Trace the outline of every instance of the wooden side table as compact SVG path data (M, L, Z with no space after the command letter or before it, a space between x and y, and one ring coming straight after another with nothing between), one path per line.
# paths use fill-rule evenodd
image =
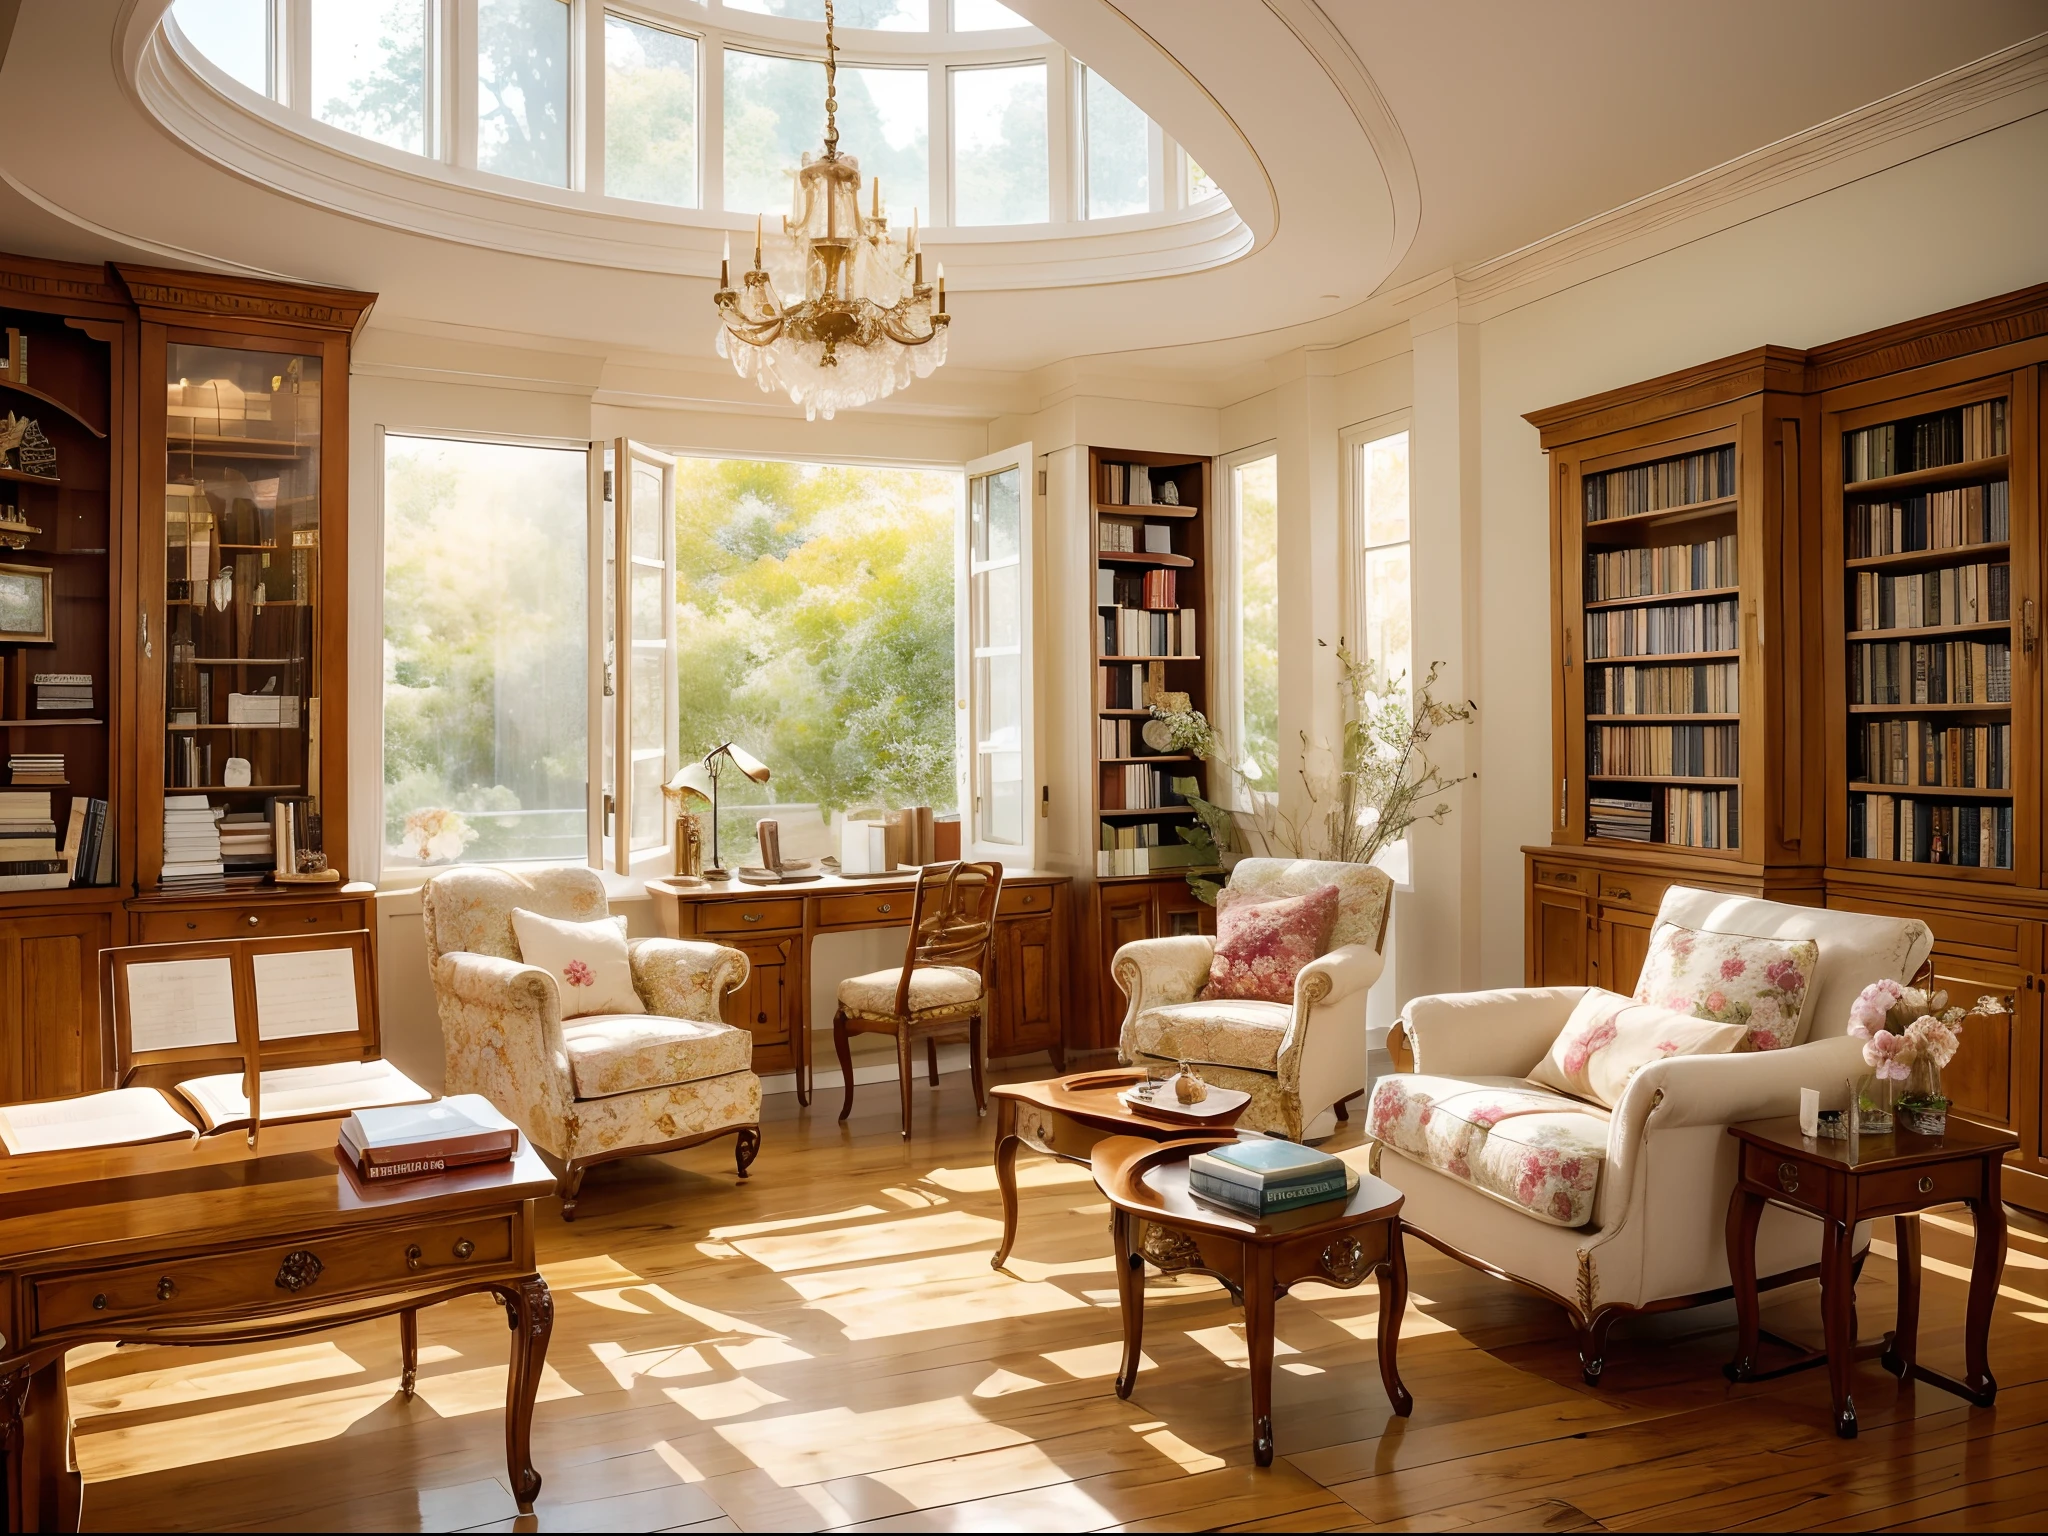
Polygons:
M1242 1109L1211 1127L1199 1128L1153 1120L1134 1114L1122 1104L1120 1094L1147 1077L1143 1068L1113 1068L1045 1080L999 1085L989 1091L996 1104L995 1167L1004 1210L1004 1235L991 1267L1002 1268L1014 1244L1018 1214L1015 1162L1021 1148L1028 1143L1065 1162L1088 1166L1094 1147L1108 1137L1121 1136L1156 1142L1178 1141L1194 1137L1209 1146L1241 1116Z
M1271 1393L1275 1303L1295 1284L1311 1280L1348 1289L1375 1275L1379 1286L1378 1355L1383 1385L1397 1416L1408 1416L1414 1403L1397 1371L1397 1343L1408 1290L1399 1214L1404 1198L1396 1188L1366 1174L1348 1200L1313 1205L1262 1219L1238 1215L1189 1193L1188 1156L1237 1139L1211 1135L1166 1143L1114 1136L1096 1145L1091 1160L1095 1181L1111 1201L1125 1350L1116 1384L1119 1397L1128 1399L1135 1385L1142 1349L1145 1261L1168 1273L1201 1272L1221 1280L1242 1301L1250 1368L1254 1457L1259 1467L1270 1466L1274 1452Z
M1888 1216L1896 1218L1899 1282L1897 1325L1882 1344L1882 1363L1902 1381L1915 1378L1959 1395L1978 1407L1991 1406L1998 1388L1988 1365L1988 1333L2006 1252L2006 1222L2000 1196L2001 1158L2019 1144L2013 1134L1950 1117L1945 1135L1930 1138L1908 1132L1859 1138L1852 1157L1850 1142L1804 1138L1795 1118L1729 1126L1740 1145L1740 1169L1727 1216L1726 1243L1740 1330L1736 1357L1723 1371L1733 1382L1767 1379L1825 1361L1829 1369L1836 1433L1846 1439L1857 1435L1857 1419L1850 1388L1855 1346L1853 1233L1858 1222ZM1759 1311L1755 1251L1757 1227L1765 1205L1773 1202L1820 1217L1824 1228L1821 1273L1825 1347L1772 1371L1758 1371ZM1916 1356L1919 1303L1919 1211L1950 1203L1966 1203L1973 1211L1976 1238L1966 1316L1964 1381L1956 1380L1918 1363Z

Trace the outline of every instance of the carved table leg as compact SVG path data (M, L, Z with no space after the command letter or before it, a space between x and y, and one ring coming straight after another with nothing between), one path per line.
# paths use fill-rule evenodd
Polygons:
M2007 1251L2007 1224L1999 1192L1999 1163L1987 1163L1988 1196L1971 1202L1976 1231L1976 1239L1966 1317L1965 1351L1966 1371L1964 1383L1975 1406L1991 1407L1998 1388L1988 1364L1988 1336Z
M23 1452L26 1474L35 1477L40 1493L34 1507L24 1507L36 1530L77 1531L80 1521L82 1479L71 1463L71 1429L64 1355L60 1351L33 1375L25 1407Z
M1243 1289L1244 1323L1251 1382L1254 1457L1257 1466L1270 1467L1275 1452L1272 1422L1272 1369L1275 1303L1272 1250L1264 1246L1246 1245L1243 1268Z
M409 1400L415 1396L418 1356L417 1309L408 1309L398 1313L401 1353L401 1390L403 1397Z
M1384 1388L1396 1414L1405 1417L1412 1412L1413 1398L1400 1378L1397 1357L1398 1341L1407 1299L1408 1284L1401 1228L1397 1220L1388 1222L1388 1253L1377 1272L1380 1303L1377 1337L1379 1364Z
M1851 1390L1855 1353L1853 1322L1852 1226L1830 1220L1825 1226L1822 1266L1822 1307L1827 1360L1836 1434L1842 1438L1855 1438L1858 1426Z
M999 1248L992 1260L992 1267L1000 1270L1011 1252L1016 1234L1019 1202L1016 1180L1016 1162L1021 1142L1016 1133L1017 1109L1015 1099L1003 1097L997 1100L996 1125L995 1170L1003 1207L1003 1234Z
M551 1294L544 1280L537 1276L503 1289L513 1336L506 1413L507 1468L520 1513L531 1513L543 1480L531 1463L531 1431L534 1408L552 1328L553 1306Z
M22 1362L0 1380L0 1459L4 1459L7 1530L16 1531L33 1528L40 1505L40 1492L35 1469L27 1464L24 1452L27 1440L24 1421L33 1372L31 1365Z
M1123 1357L1115 1385L1119 1398L1127 1399L1133 1391L1141 1360L1144 1313L1144 1261L1137 1248L1137 1218L1119 1210L1113 1212L1112 1228L1120 1307L1124 1336Z
M1880 1363L1903 1382L1912 1376L1917 1354L1917 1329L1920 1301L1921 1273L1919 1244L1920 1226L1918 1213L1902 1213L1895 1218L1898 1298L1896 1328L1887 1338Z
M1767 1202L1763 1196L1739 1186L1733 1192L1726 1221L1726 1249L1737 1316L1738 1338L1735 1358L1722 1369L1730 1381L1748 1381L1754 1376L1759 1345L1760 1313L1755 1262L1755 1243L1760 1217Z

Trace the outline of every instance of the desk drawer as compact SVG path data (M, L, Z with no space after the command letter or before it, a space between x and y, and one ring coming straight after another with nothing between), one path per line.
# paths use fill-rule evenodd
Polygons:
M154 1264L129 1264L80 1273L31 1278L36 1335L45 1336L117 1322L136 1322L159 1326L310 1306L415 1280L423 1286L459 1280L464 1273L506 1264L512 1256L513 1222L509 1215L499 1215L327 1236L295 1244L278 1243Z
M141 912L139 943L185 942L340 931L362 925L361 909L353 903L287 903Z
M914 905L914 891L904 890L826 897L819 902L819 920L821 927L855 924L908 924Z
M1977 1197L1983 1189L1982 1164L1977 1158L1938 1164L1904 1168L1862 1177L1858 1193L1859 1217L1917 1210Z
M1828 1182L1831 1171L1823 1164L1790 1154L1745 1144L1743 1177L1753 1184L1769 1190L1773 1197L1823 1213L1828 1209Z
M1044 914L1052 911L1055 899L1055 887L1041 886L1006 887L999 897L998 916L1003 917Z
M725 933L742 934L777 929L802 928L802 902L799 898L758 901L726 901L701 903L698 912L698 932L702 934Z

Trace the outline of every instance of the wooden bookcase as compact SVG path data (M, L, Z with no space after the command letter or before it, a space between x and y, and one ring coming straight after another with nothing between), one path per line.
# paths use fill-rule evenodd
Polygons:
M1525 975L1532 984L1589 983L1631 991L1664 890L1673 882L1924 920L1935 934L1935 978L1958 1002L1996 993L2011 1011L1971 1022L1944 1084L1962 1114L2016 1131L2023 1145L2007 1161L2006 1198L2048 1212L2048 845L2042 834L2048 791L2040 619L2048 596L2048 544L2043 528L2044 372L2048 372L2048 284L1800 352L1769 347L1530 416L1551 456L1556 683L1552 710L1558 791L1550 843L1527 848ZM1727 512L1695 506L1586 535L1583 477L1724 441L1735 448L1739 710L1739 753L1740 835L1723 851L1600 838L1588 819L1587 732L1603 724L1586 709L1584 626L1605 608L1582 597L1587 548L1616 545L1641 525L1650 541Z

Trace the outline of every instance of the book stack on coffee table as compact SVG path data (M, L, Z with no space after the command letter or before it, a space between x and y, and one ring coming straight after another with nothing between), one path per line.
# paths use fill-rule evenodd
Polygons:
M372 1180L438 1173L474 1164L507 1161L517 1153L519 1131L479 1095L455 1095L435 1102L362 1109L350 1115L340 1128L339 1144L360 1176Z
M1357 1176L1338 1158L1289 1142L1274 1140L1243 1140L1191 1156L1188 1160L1188 1183L1192 1193L1242 1214L1261 1217L1329 1201L1344 1201L1357 1184Z

